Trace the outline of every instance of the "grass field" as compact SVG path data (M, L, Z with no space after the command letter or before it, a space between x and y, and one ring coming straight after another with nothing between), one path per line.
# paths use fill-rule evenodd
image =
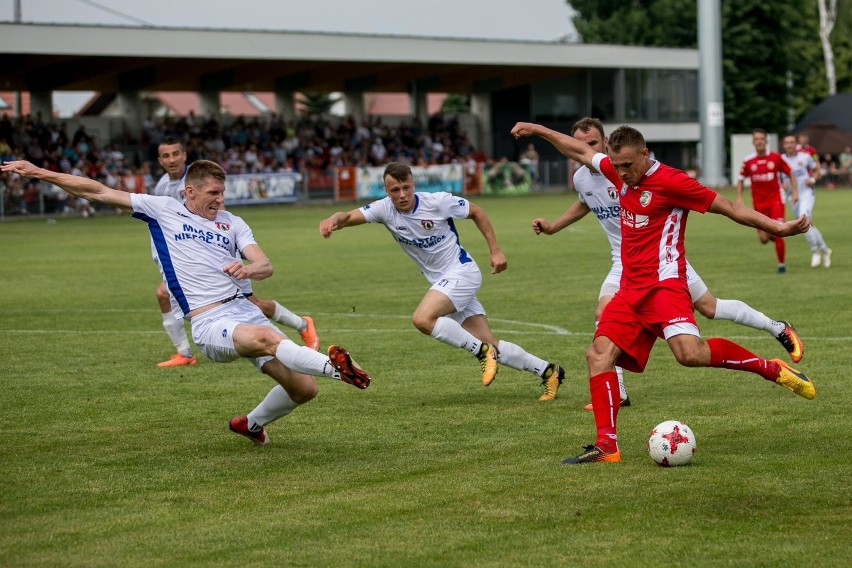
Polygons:
M476 200L489 212L510 264L507 273L488 276L486 246L471 222L459 223L462 242L486 272L480 296L497 335L564 366L569 374L557 401L540 403L538 380L505 367L489 389L482 388L476 359L419 334L408 319L428 285L381 226L350 228L325 241L318 235L317 222L335 210L327 206L234 209L248 221L277 270L272 279L255 284L256 293L316 319L323 347L333 342L347 346L375 379L366 392L322 378L318 399L269 427L270 445L258 448L227 430L228 418L251 410L273 384L244 360L227 365L201 360L195 368L157 369L154 364L172 354L153 296L159 278L151 261L146 226L125 216L0 223L0 389L0 566L661 566L852 566L852 453L846 443L852 430L852 387L849 382L852 297L852 191L820 191L815 222L835 252L832 269L809 269L810 253L803 237L788 240L788 275L776 275L773 248L760 246L753 231L714 215L691 215L687 243L690 259L717 297L741 299L770 316L794 322L807 347L800 367L814 379L819 395L809 402L755 376L723 370L681 368L660 341L644 375L626 375L633 406L619 414L622 463L566 467L559 462L595 438L583 357L593 329L592 314L609 261L605 236L591 217L553 237L535 236L529 227L531 217L557 217L574 198L564 195ZM696 431L699 451L688 467L664 469L651 462L644 447L649 429L665 419L681 419ZM767 357L787 357L780 344L763 332L698 317L704 337L726 336Z

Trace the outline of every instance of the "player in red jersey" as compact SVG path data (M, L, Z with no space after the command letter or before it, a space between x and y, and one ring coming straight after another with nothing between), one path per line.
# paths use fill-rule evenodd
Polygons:
M767 360L726 339L716 338L705 340L700 338L687 285L684 239L688 210L721 214L740 224L753 227L778 237L800 234L809 228L809 220L805 217L785 222L776 221L732 201L703 186L683 172L651 159L641 132L628 126L619 127L610 134L607 157L579 140L536 124L520 122L511 131L516 138L536 135L548 141L564 155L595 169L606 176L619 190L621 214L623 272L620 288L604 310L592 344L586 353L592 402L597 432L596 441L577 456L562 460L564 464L620 461L616 430L616 420L620 405L615 364L638 373L643 371L656 338L665 338L678 363L690 367L716 367L751 372L809 399L815 396L814 384L803 374L780 360Z
M809 143L809 135L804 132L798 133L797 139L796 150L810 155L816 164L816 169L818 173L820 169L820 157L818 152L815 147L811 146Z
M798 187L789 167L779 153L767 149L767 132L760 128L752 130L755 152L746 157L741 169L736 189L738 204L743 205L744 179L750 178L753 205L755 210L772 219L784 222L784 205L781 198L782 189L780 179L780 171L791 177L791 199L794 206L798 200ZM785 259L785 243L782 238L778 238L758 228L758 236L761 243L765 244L772 239L774 243L778 264L777 270L780 275L786 272Z

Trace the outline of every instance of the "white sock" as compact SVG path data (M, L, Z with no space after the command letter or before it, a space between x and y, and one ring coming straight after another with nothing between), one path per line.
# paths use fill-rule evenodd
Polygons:
M274 386L259 405L248 414L248 424L249 430L254 431L276 420L285 416L298 406L290 397L281 385Z
M820 241L822 241L821 234L814 226L811 226L807 232L805 232L803 236L808 243L812 252L817 252L821 250Z
M276 353L276 358L283 364L290 369L297 372L315 376L326 376L331 378L340 379L340 374L332 365L327 355L322 354L310 348L298 345L288 339L284 339L278 346Z
M275 306L275 311L272 320L300 331L306 327L306 323L301 316L295 314L277 302L274 302Z
M499 340L497 345L498 353L498 363L502 364L517 370L527 371L532 373L541 378L549 364L548 362L533 355L528 353L522 348L515 344L501 340Z
M817 249L821 252L826 252L827 248L828 248L820 231L816 227L812 225L805 234L806 238L808 234L813 233L815 238Z
M448 317L438 317L431 333L432 337L444 343L454 347L464 349L474 355L478 355L482 342L466 330L456 321Z
M624 385L623 370L621 367L616 366L615 369L617 375L620 397L621 400L625 400L628 396L626 392L626 389Z
M164 329L175 347L177 352L186 357L192 357L192 352L185 329L183 320L175 319L171 313L163 313L162 316Z
M716 311L713 319L720 320L727 320L759 330L763 330L775 335L783 331L784 325L771 319L761 312L738 300L731 300L717 299Z

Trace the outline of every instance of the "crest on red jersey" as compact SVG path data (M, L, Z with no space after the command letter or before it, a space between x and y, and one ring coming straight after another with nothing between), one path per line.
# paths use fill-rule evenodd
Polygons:
M767 163L767 169L772 170L775 168L775 163L770 161L768 162Z
M640 195L639 202L643 207L646 207L651 202L652 196L652 195L650 191L642 191Z

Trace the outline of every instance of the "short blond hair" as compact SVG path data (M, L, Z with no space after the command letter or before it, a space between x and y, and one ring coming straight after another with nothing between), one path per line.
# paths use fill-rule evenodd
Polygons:
M207 160L195 160L189 167L187 171L185 184L196 188L206 185L211 179L217 181L224 183L226 177L226 173L220 165L214 162Z

